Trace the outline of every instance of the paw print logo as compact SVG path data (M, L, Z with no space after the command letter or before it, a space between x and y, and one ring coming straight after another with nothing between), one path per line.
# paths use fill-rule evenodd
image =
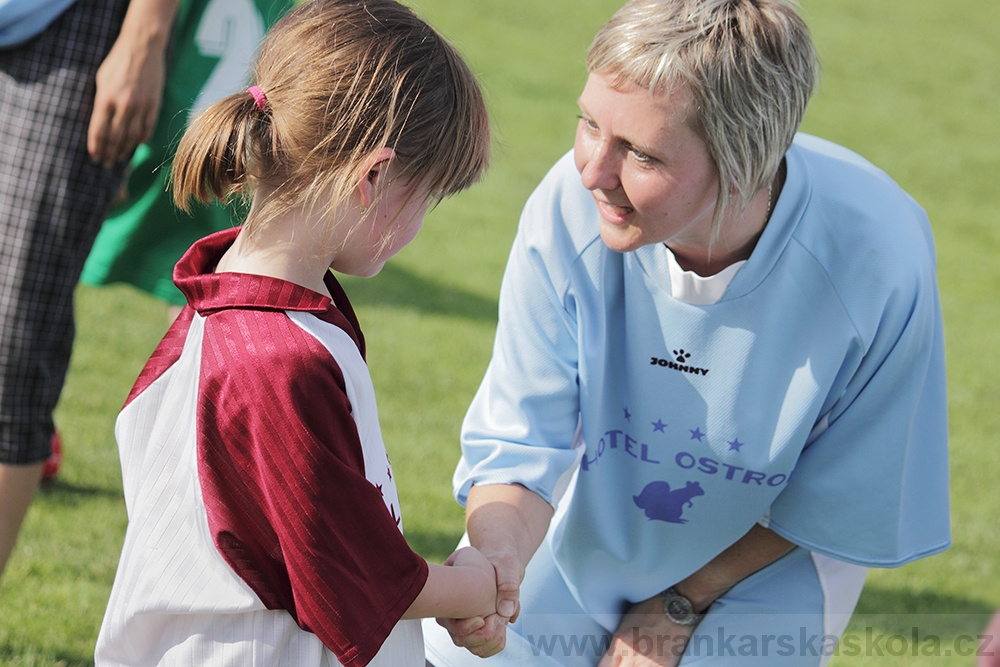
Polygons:
M684 348L679 350L673 350L673 353L677 362L680 363L686 363L692 354L685 352Z

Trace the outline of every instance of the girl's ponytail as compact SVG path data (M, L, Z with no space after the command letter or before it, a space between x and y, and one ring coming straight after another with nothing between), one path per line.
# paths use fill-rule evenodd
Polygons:
M271 146L260 146L260 140L268 140L269 113L266 106L261 110L256 97L248 91L221 99L194 119L182 138L175 155L171 176L174 202L182 210L189 212L191 199L207 204L214 198L224 202L238 194L246 194L245 187L251 166L261 152L268 153Z
M346 203L359 182L368 159L386 146L396 154L394 172L400 183L418 185L430 192L429 199L439 200L472 185L484 171L490 154L490 132L486 106L474 75L452 46L409 8L393 0L309 0L285 15L267 34L252 71L253 87L215 103L190 125L177 151L172 174L174 201L186 211L192 198L201 202L265 192L267 196L256 199L243 225L251 235L292 208L315 207L334 224L338 218L331 214Z

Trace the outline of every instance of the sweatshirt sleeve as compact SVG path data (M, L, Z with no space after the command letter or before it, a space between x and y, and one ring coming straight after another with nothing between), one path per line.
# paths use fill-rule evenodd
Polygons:
M898 264L881 267L880 277L892 285L875 304L866 306L879 314L867 319L862 338L870 341L860 363L831 410L820 420L802 453L787 486L770 508L770 528L806 548L849 562L872 567L894 567L947 549L950 545L947 411L944 336L929 229L924 218L925 244L917 234Z
M569 287L568 273L579 254L579 243L560 221L579 212L565 208L579 205L576 199L562 197L562 189L575 178L575 168L567 155L547 177L526 204L503 277L499 301L499 321L490 364L462 425L462 458L453 478L456 498L464 505L472 485L521 484L554 505L584 450L575 437L580 417L579 359L576 304Z

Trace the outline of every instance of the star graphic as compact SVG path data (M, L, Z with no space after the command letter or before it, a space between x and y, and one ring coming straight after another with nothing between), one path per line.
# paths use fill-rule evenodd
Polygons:
M626 420L630 420L631 418L631 414L626 406L624 409L624 415Z
M392 480L392 474L391 467L387 467L387 474L389 479Z
M659 418L656 422L652 422L652 427L653 425L654 432L664 432L665 428L666 428L667 424L663 423Z
M700 441L704 438L706 434L700 431L700 427L690 431L691 435L691 439L694 439Z
M741 442L737 438L727 443L729 445L730 451L739 451L741 446L746 444Z
M383 485L379 484L380 485L376 485L376 487L380 494L384 496L383 487Z

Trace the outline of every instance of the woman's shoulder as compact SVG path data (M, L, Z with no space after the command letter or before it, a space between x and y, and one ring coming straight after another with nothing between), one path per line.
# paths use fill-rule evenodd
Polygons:
M882 229L893 231L894 224L920 225L926 221L926 214L916 201L887 173L857 152L833 142L809 135L799 134L788 153L789 169L801 172L802 185L807 189L810 200L810 212L835 214L843 212L865 220L880 219L875 231Z
M914 199L884 171L851 150L817 138L800 136L788 153L789 199L782 211L793 221L790 235L796 256L805 261L795 263L799 271L806 271L833 290L857 327L871 336L890 310L899 314L902 322L918 302L930 307L936 299L936 256L932 232L926 213Z
M854 151L828 141L800 134L788 154L789 173L800 171L792 196L799 199L800 218L794 237L829 268L844 272L860 262L879 267L883 273L888 271L905 273L930 269L934 263L934 242L928 217L918 202L887 173Z

